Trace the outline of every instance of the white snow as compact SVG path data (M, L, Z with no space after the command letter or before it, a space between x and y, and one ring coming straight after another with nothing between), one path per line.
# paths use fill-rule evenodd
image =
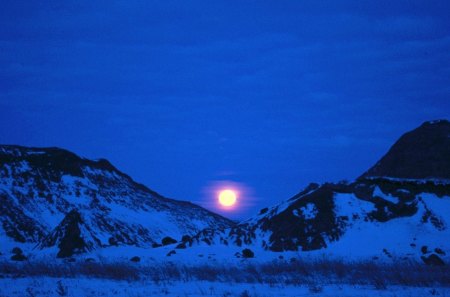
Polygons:
M168 235L176 239L180 239L184 234L179 225L175 222L173 222L167 212L151 209L147 211L139 210L134 210L116 203L107 204L112 209L108 212L109 217L123 221L127 223L127 225L140 225L152 231L152 235L155 240L159 240Z
M395 204L397 204L399 203L399 199L398 198L391 195L385 194L377 185L374 190L373 195L374 197L378 197L385 200Z
M419 195L425 203L430 210L434 211L432 212L442 218L448 218L450 214L450 198L449 196L445 196L441 198L440 198L433 194L427 193L423 193Z
M448 244L448 238L450 238L450 228L439 231L430 223L423 224L422 217L426 209L423 204L419 203L417 213L411 217L402 217L390 220L386 222L364 221L355 221L352 227L347 229L343 236L337 241L329 243L327 249L310 252L313 255L325 255L328 257L340 257L348 259L369 259L374 256L386 257L383 249L387 249L390 253L399 257L404 256L411 256L416 259L420 260L421 253L420 246L427 246L432 249L439 247L449 255L450 247ZM427 194L422 197L427 206L431 206L436 215L446 217L450 212L450 197L439 198L434 195ZM340 208L339 214L351 213L355 210L354 206L347 209ZM366 209L362 212L370 211L369 202L358 200L361 205L365 205ZM352 201L351 195L342 194L348 201ZM345 206L350 204L346 203L340 203Z
M335 212L337 216L346 216L350 219L352 219L353 215L365 216L368 213L376 209L373 203L359 199L352 194L339 193L334 195L335 207Z

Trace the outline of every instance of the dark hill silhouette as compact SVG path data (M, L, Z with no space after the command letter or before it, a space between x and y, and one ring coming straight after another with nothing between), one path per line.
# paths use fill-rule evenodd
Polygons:
M386 155L371 168L359 178L384 177L416 179L429 179L433 178L440 179L450 179L450 122L446 120L432 121L426 122L419 127L403 135L391 148Z

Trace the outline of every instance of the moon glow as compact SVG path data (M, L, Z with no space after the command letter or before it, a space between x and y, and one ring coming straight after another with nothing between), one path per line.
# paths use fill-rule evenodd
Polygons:
M218 198L219 204L225 207L231 207L236 203L237 197L236 193L233 190L228 189L220 191Z

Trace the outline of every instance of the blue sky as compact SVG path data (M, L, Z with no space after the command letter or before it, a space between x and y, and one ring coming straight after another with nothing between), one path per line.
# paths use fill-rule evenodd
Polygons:
M205 189L217 181L228 181L240 184L251 192L239 212L227 214L231 217L248 217L261 208L289 198L311 182L337 181L357 177L383 155L400 135L427 120L450 117L450 2L446 1L40 1L7 1L2 2L0 14L0 143L32 146L60 146L89 158L104 157L137 180L166 196L196 202L209 207Z

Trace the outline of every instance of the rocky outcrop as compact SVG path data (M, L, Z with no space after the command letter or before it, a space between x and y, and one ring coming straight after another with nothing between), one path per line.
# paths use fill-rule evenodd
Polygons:
M62 258L68 257L85 252L91 251L100 245L99 241L92 233L89 227L85 223L80 214L77 210L73 210L68 213L60 224L39 244L38 248L54 247L58 247L57 257Z

